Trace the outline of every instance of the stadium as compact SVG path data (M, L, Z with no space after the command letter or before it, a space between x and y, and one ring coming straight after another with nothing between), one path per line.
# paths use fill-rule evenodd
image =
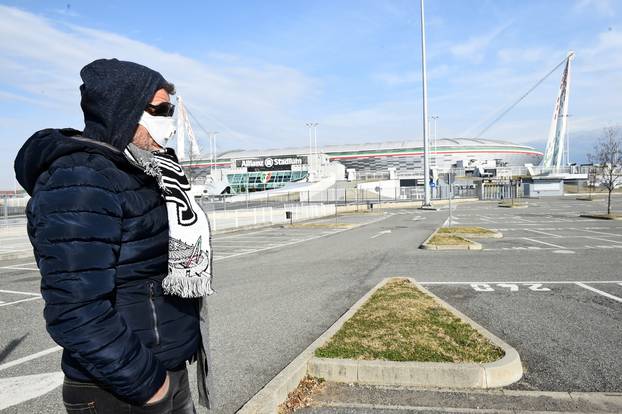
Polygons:
M225 178L231 184L234 191L252 191L279 188L289 182L305 180L311 175L313 169L330 165L333 170L339 171L339 165L342 171L336 179L346 179L346 171L354 172L358 176L388 173L390 168L401 176L423 174L423 146L417 141L397 141L390 142L336 145L330 145L318 148L317 154L312 154L309 147L256 150L232 150L221 153L211 162L209 157L201 157L181 162L185 167L191 169L194 177L202 177L217 172L220 180ZM503 166L523 166L530 163L538 166L544 154L530 146L514 144L498 140L463 138L444 138L430 145L430 164L431 168L441 171L454 167ZM319 159L316 165L308 160Z

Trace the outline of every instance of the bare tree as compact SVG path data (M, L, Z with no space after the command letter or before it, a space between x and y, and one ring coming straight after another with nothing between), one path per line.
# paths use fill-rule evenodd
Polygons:
M620 129L616 127L606 127L602 136L594 147L594 154L588 154L588 159L595 164L600 180L600 184L607 189L608 193L607 214L611 214L611 195L613 191L618 185L622 184L622 142L620 136Z
M597 170L593 165L589 167L587 183L588 186L589 198L591 200L593 199L592 194L597 184Z

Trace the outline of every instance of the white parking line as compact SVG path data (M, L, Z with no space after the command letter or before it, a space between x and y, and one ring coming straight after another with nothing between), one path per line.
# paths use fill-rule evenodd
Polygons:
M549 246L554 247L560 249L566 249L565 247L542 241L530 238L524 237L521 239L527 240L533 242L540 243Z
M612 295L608 293L592 287L580 282L577 282L576 285L577 285L584 288L616 301L621 302L622 302L622 298Z
M25 292L21 291L5 290L0 290L0 293L3 293L18 294L32 296L36 296L40 297L41 296L39 293Z
M1 253L7 253L20 252L24 251L31 250L33 249L31 245L30 247L22 249L18 249L10 248L2 249Z
M258 243L256 244L250 244L228 245L215 245L212 247L216 250L236 250L240 249L245 250L252 250L258 248L258 245L261 245L263 247L272 247L280 245L276 243Z
M23 299L15 301L3 303L0 303L0 307L2 307L19 303L24 302L36 300L41 299L41 297L30 297L32 298Z
M0 269L13 270L27 270L34 271L39 270L38 268L26 267L19 267L16 265L11 265L13 266L8 266L0 267Z
M582 237L597 240L606 241L612 243L622 243L622 241L609 240L609 239L602 238L590 236L579 236Z
M0 365L0 371L16 366L34 359L36 359L49 354L62 350L61 346L56 346L51 348L17 359L4 364Z
M524 229L525 231L529 231L550 236L557 238L560 238L563 237L555 234L542 231L530 229Z
M329 233L318 234L314 236L302 239L295 239L289 242L277 245L270 247L266 247L246 252L242 252L235 254L214 258L214 261L218 261L240 256L248 254L251 254L269 250L271 249L289 246L317 239L347 231L355 229L363 226L372 224L386 219L391 216L387 215L386 216L382 216L374 220L367 222L363 222L352 227L340 229L337 229Z
M391 230L385 230L378 232L378 233L371 237L369 238L372 239L373 239L382 235L385 234L391 233Z
M1 302L0 300L0 307L2 307L24 302L41 299L41 295L37 293L27 292L8 290L0 290L0 293L5 293L22 295L31 296L33 296L26 299L24 299L8 302Z
M579 283L600 284L617 284L622 285L622 281L576 281L567 280L563 281L427 281L417 281L417 283L424 285L460 285L483 284L498 284L502 283L515 284L534 284L538 283L543 284L575 284Z
M622 234L608 233L609 232L596 231L588 229L584 229L581 231L588 232L597 234L601 234L609 236L618 237L622 237Z

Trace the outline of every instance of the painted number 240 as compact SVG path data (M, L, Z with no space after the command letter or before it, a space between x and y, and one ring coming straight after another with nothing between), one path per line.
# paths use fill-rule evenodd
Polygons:
M480 292L492 292L496 290L489 284L471 284L471 286L475 291ZM529 290L539 292L550 291L550 289L542 286L544 285L536 282L531 284L522 284L522 286L526 286ZM512 292L519 291L519 284L501 283L499 284L495 284L496 287L506 289Z

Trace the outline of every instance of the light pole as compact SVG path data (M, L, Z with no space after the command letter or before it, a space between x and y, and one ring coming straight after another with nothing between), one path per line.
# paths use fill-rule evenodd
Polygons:
M216 131L208 131L209 138L210 152L210 159L211 163L210 170L210 177L211 175L213 180L214 178L213 176L215 159L216 141L216 135L220 132Z
M424 207L430 207L430 201L429 152L428 127L427 82L425 36L424 0L420 0L421 22L422 65L423 101L423 129L424 151L423 163L424 165Z
M566 119L565 149L566 157L566 165L569 166L570 164L570 157L569 153L570 149L569 141L570 135L570 130L569 117L573 116L570 114L565 114L567 115L563 115Z
M433 149L434 157L434 166L438 168L437 158L438 154L437 153L437 121L440 117L435 115L435 116L430 117L434 120L434 151Z
M318 124L318 123L311 122L307 122L305 125L308 127L309 137L309 150L308 165L310 170L312 160L313 148L313 142L312 129L314 129L315 133L315 141L317 146L317 135L316 128Z
M309 144L309 162L311 157L312 151L312 130L313 124L309 122L305 124L308 128Z
M317 127L319 124L317 123L315 123L313 124L314 128L314 147L316 158L318 153L317 140Z

